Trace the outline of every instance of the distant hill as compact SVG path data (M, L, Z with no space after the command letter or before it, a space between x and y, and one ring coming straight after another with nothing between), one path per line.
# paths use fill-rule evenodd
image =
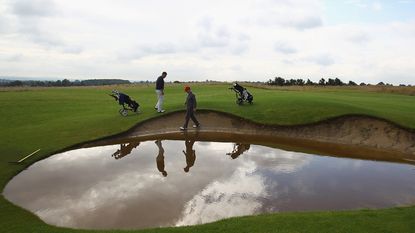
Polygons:
M71 81L67 79L53 81L51 80L35 80L15 79L0 79L0 86L90 86L111 85L124 84L128 84L132 83L128 80L116 79L97 79L79 80Z
M81 84L86 86L99 85L106 85L123 84L128 84L132 83L128 80L116 79L91 79L87 80L84 80L80 81Z

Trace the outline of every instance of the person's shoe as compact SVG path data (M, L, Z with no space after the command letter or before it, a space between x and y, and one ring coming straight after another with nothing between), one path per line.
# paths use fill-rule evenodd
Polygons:
M183 127L178 128L182 131L184 131L188 129L184 127Z
M164 113L165 111L166 110L162 110L158 111L158 113Z
M200 124L196 124L198 125L193 125L193 128L199 128L200 126Z
M158 110L158 108L156 107L153 108L156 110Z

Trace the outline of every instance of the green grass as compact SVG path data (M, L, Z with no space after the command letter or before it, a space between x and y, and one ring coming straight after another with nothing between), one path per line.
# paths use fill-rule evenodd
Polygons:
M117 112L119 107L113 99L105 94L110 92L111 88L45 88L21 90L13 89L0 91L0 185L2 189L11 178L27 166L64 148L78 143L122 132L143 120L158 116L153 109L155 102L155 94L152 85L150 87L142 86L121 86L117 88L127 93L140 103L143 112L138 116L121 117ZM236 106L234 94L223 85L196 85L192 87L198 98L198 108L228 112L260 123L290 125L308 123L346 114L364 114L384 118L406 127L415 129L415 96L335 89L298 91L286 91L249 88L254 97L254 105ZM220 231L233 232L404 232L415 231L415 207L407 207L382 210L311 213L278 214L235 218L201 226L147 230L149 232L216 232ZM1 195L0 202L0 228L2 232L88 232L49 226L30 213L8 202ZM181 85L169 85L166 91L165 108L169 111L182 110L185 96ZM23 164L13 164L8 162L15 161L39 148L42 150Z

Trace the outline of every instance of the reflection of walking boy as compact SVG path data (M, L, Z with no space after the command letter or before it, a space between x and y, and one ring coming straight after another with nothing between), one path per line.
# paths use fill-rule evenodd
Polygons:
M186 153L183 149L183 152L186 158L186 162L187 166L184 169L185 172L189 172L190 166L191 168L194 164L196 158L195 151L194 149L193 151L193 146L195 141L193 140L186 140L185 143L186 149Z
M156 159L157 167L158 169L162 174L165 178L167 176L167 172L165 171L164 158L164 150L163 148L160 140L156 140L155 142L158 147L159 151L157 156Z
M167 75L167 73L165 72L163 72L162 75L157 78L156 85L156 90L157 98L158 100L156 105L155 106L155 110L156 108L157 112L162 113L166 111L163 109L164 95L164 79Z
M194 128L198 128L200 125L194 114L194 113L196 110L197 104L195 95L192 92L189 86L186 86L184 90L188 93L187 98L185 103L186 107L186 113L185 122L183 126L184 127L180 127L180 130L186 130L188 125L188 124L190 117L195 124L196 125L193 125Z

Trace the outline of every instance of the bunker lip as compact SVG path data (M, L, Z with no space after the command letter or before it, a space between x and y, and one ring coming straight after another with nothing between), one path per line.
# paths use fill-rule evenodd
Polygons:
M415 164L415 130L406 128L384 119L362 115L347 115L336 117L315 123L291 126L261 124L227 113L209 110L198 110L197 116L202 125L198 130L190 128L185 132L180 132L178 127L182 125L184 120L184 115L183 111L167 113L159 117L149 119L139 123L125 132L81 144L78 147L88 147L121 143L131 141L141 141L163 139L183 140L189 137L199 141L206 141L241 142L257 144L281 148L288 150L334 156Z

